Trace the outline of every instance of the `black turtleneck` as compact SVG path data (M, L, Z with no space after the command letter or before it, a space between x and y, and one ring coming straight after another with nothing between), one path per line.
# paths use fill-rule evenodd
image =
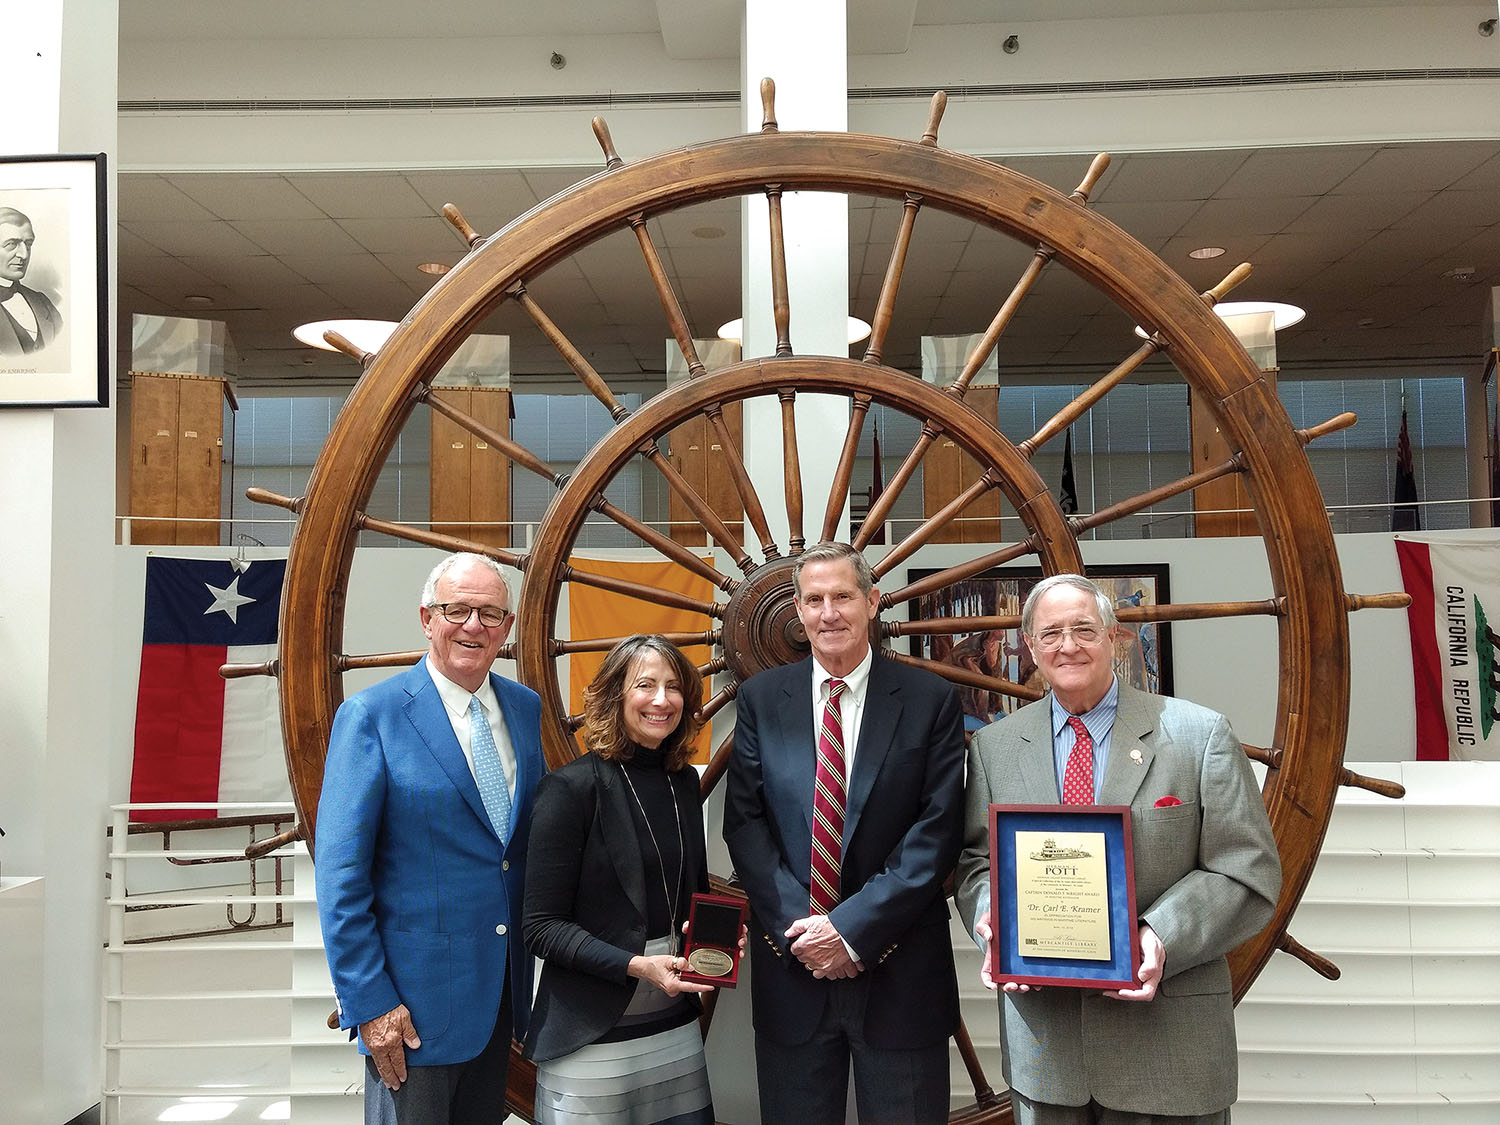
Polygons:
M629 800L638 835L644 871L648 935L659 936L676 933L685 919L692 889L687 885L682 843L678 830L679 816L670 780L665 769L664 751L635 745L632 757L622 765L637 798ZM668 916L673 903L664 900L664 890L671 891L678 912L675 920ZM663 882L663 863L666 877L665 889Z

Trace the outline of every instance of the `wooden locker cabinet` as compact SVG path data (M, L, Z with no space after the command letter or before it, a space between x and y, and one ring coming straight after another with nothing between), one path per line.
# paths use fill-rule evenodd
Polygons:
M223 457L226 405L230 420L238 406L227 380L212 376L132 371L130 502L132 543L164 545L218 545L221 541L221 524L184 521L222 519Z
M463 537L489 546L506 547L511 545L510 529L507 525L511 514L511 462L485 441L438 412L431 411L430 525L433 532ZM511 398L509 390L495 387L435 387L432 395L504 436L511 434Z

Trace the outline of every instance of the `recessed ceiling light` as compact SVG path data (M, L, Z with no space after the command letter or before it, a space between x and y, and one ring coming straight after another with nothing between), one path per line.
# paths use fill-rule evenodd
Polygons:
M1443 273L1444 278L1463 282L1467 282L1471 280L1477 271L1475 266L1469 265L1458 266L1448 270Z
M1217 258L1226 254L1226 248L1215 246L1205 246L1193 250L1189 252L1188 256L1193 259L1198 260L1205 260Z
M397 326L397 322L361 319L336 319L306 323L293 330L293 335L301 342L309 346L329 351L338 350L323 338L326 331L336 331L357 347L367 352L377 352L385 343Z
M183 297L183 304L198 307L204 307L213 305L213 299L207 295L199 294L190 294Z
M452 267L444 263L432 262L424 262L417 266L418 271L428 275L440 276L445 274L450 271Z
M865 339L871 334L871 326L862 320L852 316L847 318L848 343L852 345ZM717 334L719 338L742 343L743 327L743 318L736 318L719 327Z
M725 236L726 232L723 227L710 225L693 228L691 232L694 237L707 240L719 239Z

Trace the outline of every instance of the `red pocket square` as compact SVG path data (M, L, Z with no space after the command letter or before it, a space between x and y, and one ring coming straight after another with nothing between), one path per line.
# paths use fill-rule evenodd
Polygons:
M1180 799L1171 795L1167 795L1156 800L1154 807L1159 808L1163 808L1177 806L1182 804Z

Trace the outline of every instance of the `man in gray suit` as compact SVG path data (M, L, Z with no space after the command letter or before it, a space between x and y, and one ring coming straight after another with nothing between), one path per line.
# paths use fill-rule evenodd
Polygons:
M1143 1125L1148 1122L1226 1123L1237 1092L1237 1061L1227 952L1268 924L1280 890L1280 863L1266 812L1242 749L1223 716L1188 702L1145 693L1117 682L1111 663L1117 624L1111 599L1079 575L1054 575L1035 586L1023 608L1022 629L1053 694L978 732L970 748L964 848L959 861L956 896L962 917L987 955L982 981L994 990L987 966L991 938L989 804L1093 803L1130 806L1141 955L1139 987L1110 991L1004 984L1000 1015L1004 1068L1018 1125Z

